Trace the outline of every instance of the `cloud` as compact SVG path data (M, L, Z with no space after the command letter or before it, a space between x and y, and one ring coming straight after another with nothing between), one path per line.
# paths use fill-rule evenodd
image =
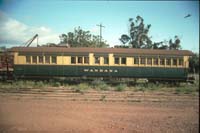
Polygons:
M32 27L25 24L7 16L6 14L1 11L0 12L0 46L2 45L6 45L6 46L10 45L14 46L18 46L25 43L25 42L31 38L36 34L40 35L39 36L39 44L45 44L50 42L53 43L59 43L59 34L57 34L54 32L49 28L44 26L36 27ZM34 42L33 45L37 43L35 42Z

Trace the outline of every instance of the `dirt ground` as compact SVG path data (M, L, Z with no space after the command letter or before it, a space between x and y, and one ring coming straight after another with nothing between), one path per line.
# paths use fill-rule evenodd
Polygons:
M82 99L82 100L74 98L69 100L66 96L61 98L57 97L51 97L47 95L41 95L35 94L25 95L9 93L0 93L0 132L6 133L29 132L51 132L60 133L64 132L69 133L123 133L121 132L130 133L195 133L199 132L199 103L198 96L186 95L178 95L172 94L168 95L152 94L141 95L140 93L135 93L131 95L136 100L122 101L107 100L105 99L110 96L107 94L99 98L106 98L104 99L94 100ZM115 95L117 97L126 94L124 93L120 92ZM166 98L163 101L162 98ZM155 100L156 98L160 100Z

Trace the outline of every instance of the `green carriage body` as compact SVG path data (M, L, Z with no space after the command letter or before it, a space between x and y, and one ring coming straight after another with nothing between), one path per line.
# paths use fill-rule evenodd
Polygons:
M141 78L163 80L181 80L185 81L188 75L189 57L193 55L193 53L189 51L185 50L169 50L135 49L109 48L70 48L48 47L17 47L9 50L14 53L14 75L17 77L82 77L102 77L125 78ZM136 63L136 59L138 59L138 63ZM89 61L84 61L87 59ZM169 60L167 64L168 58Z

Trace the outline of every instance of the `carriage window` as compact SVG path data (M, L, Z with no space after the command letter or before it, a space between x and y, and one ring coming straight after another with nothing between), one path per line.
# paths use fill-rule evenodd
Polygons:
M39 56L39 63L43 63L43 56Z
M83 63L83 61L82 57L78 57L78 63Z
M143 56L141 59L141 63L139 64L145 64L145 58Z
M165 63L165 61L162 57L160 60L160 65L164 65Z
M52 56L52 63L55 64L57 63L57 59L56 56Z
M109 64L109 58L108 57L104 57L104 64Z
M173 59L173 65L175 65L176 67L177 63L177 59Z
M121 59L121 64L126 64L126 58L124 57L122 58Z
M147 63L148 65L152 65L152 58L147 58Z
M119 64L119 57L115 57L115 64Z
M100 62L100 57L95 57L95 64L99 64Z
M89 64L89 57L84 57L84 62L85 64Z
M179 60L179 66L183 66L183 59L181 57Z
M154 65L158 65L158 58L154 58Z
M140 58L136 57L134 59L134 64L139 64L139 59Z
M50 56L45 56L45 63L50 64Z
M172 59L168 58L166 60L166 65L171 65L171 60Z
M37 56L32 56L32 61L33 63L37 63Z
M26 63L29 64L31 63L31 56L26 56Z
M71 64L76 64L76 57L71 57Z

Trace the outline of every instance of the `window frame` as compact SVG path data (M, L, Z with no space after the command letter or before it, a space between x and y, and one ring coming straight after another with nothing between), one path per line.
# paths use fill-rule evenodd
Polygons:
M122 65L126 65L127 63L126 57L121 57L121 63Z
M147 58L147 65L152 65L152 58L148 57ZM149 62L150 59L150 64Z
M51 63L53 64L57 64L57 56L52 56L51 59ZM55 58L55 63L54 61Z
M159 59L157 58L153 58L153 65L159 65Z
M76 64L76 56L71 56L71 64Z
M171 58L166 58L166 64L167 66L171 66Z
M89 57L87 56L82 57L84 58L83 64L84 63L85 64L89 64Z
M178 62L177 58L173 58L172 60L172 64L173 66L177 66ZM176 63L174 63L175 60Z
M104 61L104 64L108 65L109 63L109 57L103 57Z
M160 65L164 66L165 64L165 58L160 58Z
M135 65L139 65L139 57L134 57L133 60L133 64Z
M184 61L183 58L180 58L178 59L179 61L178 65L181 66L183 66L184 62L183 64Z
M95 58L94 63L96 64L100 64L100 57L99 56L95 56L94 60Z
M83 64L83 57L82 56L78 56L77 59L77 63L79 64ZM80 61L80 62L79 63L79 61Z
M37 56L32 56L32 62L33 64L37 64Z
M146 58L144 57L140 57L140 63L141 65L145 65L146 63Z
M119 65L120 64L120 58L119 57L114 57L114 63L115 65ZM116 62L116 61L118 61ZM116 60L117 59L117 60Z
M38 62L39 64L43 64L44 63L44 59L43 56L38 56Z
M45 64L50 64L50 56L45 56ZM49 57L47 58L47 57ZM48 59L48 60L47 60Z
M27 56L26 55L26 64L31 64L31 56ZM28 62L28 58L27 57L29 57L29 61ZM1 62L1 61L0 60L0 62Z

